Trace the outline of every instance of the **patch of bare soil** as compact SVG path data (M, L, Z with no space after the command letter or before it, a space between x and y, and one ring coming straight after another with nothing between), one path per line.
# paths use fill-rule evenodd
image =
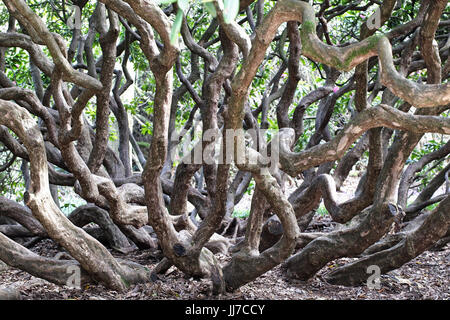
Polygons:
M250 300L257 299L280 300L286 299L291 300L343 300L350 299L354 300L389 299L402 300L433 299L446 300L450 298L449 282L450 260L450 248L448 244L442 251L434 252L427 251L401 268L381 276L381 286L380 290L370 289L366 286L354 287L337 286L326 283L322 278L325 273L352 260L350 259L340 259L329 264L324 268L311 280L305 282L284 278L280 267L275 268L257 279L234 292L219 296L209 296L209 286L208 281L199 279L186 278L174 266L163 275L159 275L157 281L133 286L126 292L122 293L109 290L101 285L89 285L80 289L58 286L13 268L0 269L0 283L4 286L18 289L25 300L113 300L199 299L229 299ZM148 250L140 250L127 255L123 255L114 253L115 256L131 260L152 268L157 264L161 253ZM34 246L31 250L42 255L52 257L62 250L50 240L44 240ZM223 256L218 257L224 262L230 258Z

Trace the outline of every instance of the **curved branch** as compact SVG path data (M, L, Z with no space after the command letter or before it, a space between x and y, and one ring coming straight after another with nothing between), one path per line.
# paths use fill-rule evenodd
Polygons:
M414 115L400 111L386 105L379 105L379 106L366 109L359 113L350 124L346 125L342 131L334 138L326 143L318 145L298 153L294 153L290 151L295 133L293 129L288 128L280 131L280 162L282 166L282 170L291 175L295 176L306 169L319 165L322 163L336 160L342 157L347 149L351 146L356 139L369 129L383 126L390 128L418 133L433 132L446 134L450 134L450 119L436 116Z
M446 144L439 149L433 152L429 153L425 155L417 161L409 165L403 174L399 184L398 195L398 202L402 207L406 208L409 187L413 181L414 175L425 167L429 163L433 161L444 157L450 154L450 140Z
M291 255L296 245L296 240L300 234L300 230L296 222L295 214L293 208L280 189L276 180L267 169L258 174L253 174L258 188L266 198L273 210L279 218L283 227L284 233L280 240L270 248L259 254L256 251L256 247L248 253L244 250L235 253L230 263L223 269L226 285L228 289L235 289L251 281L281 263Z
M30 209L4 197L0 196L0 215L5 216L14 220L19 223L30 231L37 236L47 236L47 233L40 223L34 218Z
M20 138L28 152L30 159L30 167L31 183L27 204L31 209L34 215L44 227L49 235L69 252L82 266L87 272L116 290L123 290L126 286L121 277L127 277L127 270L123 268L99 242L90 236L84 231L74 226L59 209L53 201L49 189L47 162L43 140L42 136L34 120L27 111L13 103L0 99L0 124L8 126Z
M419 227L405 234L403 239L394 246L384 250L365 257L352 263L336 269L325 276L326 281L333 284L346 285L359 285L368 278L367 267L371 265L376 265L380 267L382 273L386 273L400 267L404 264L422 253L440 239L447 233L450 226L450 196L447 196L440 204L436 210L427 216Z
M51 75L54 65L47 57L38 45L35 44L30 36L13 32L9 32L7 33L0 33L0 45L3 47L19 47L25 50L29 53L31 59L34 64L47 75Z
M109 216L108 212L91 204L81 206L72 211L67 218L75 225L81 228L87 224L93 222L97 224L101 229L105 231L107 239L112 248L120 252L125 253L129 252L133 249L125 235L121 231L113 222Z
M128 4L134 11L138 15L143 19L149 23L158 33L163 41L164 45L164 51L160 61L163 65L170 68L173 64L174 59L178 53L178 48L170 43L170 36L172 24L166 15L158 6L158 5L151 0L125 0Z
M60 44L52 33L50 33L46 26L39 16L31 10L24 0L15 0L5 1L3 1L12 14L19 13L25 20L23 25L30 25L36 32L48 48L56 66L63 71L65 80L72 82L80 86L96 90L102 90L102 85L98 80L76 70L74 70L66 58L65 54L62 50Z
M237 22L233 21L227 24L224 20L223 9L218 1L214 1L214 5L217 13L217 18L220 25L231 40L239 46L245 60L248 56L251 48L251 42L250 38L245 31L245 29L240 26Z

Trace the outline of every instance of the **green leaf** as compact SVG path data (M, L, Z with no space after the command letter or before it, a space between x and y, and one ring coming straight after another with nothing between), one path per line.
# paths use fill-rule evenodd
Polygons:
M178 0L178 6L185 14L189 8L189 0Z
M176 0L161 0L157 2L159 3L157 4L170 4L178 1Z
M212 2L204 2L203 5L206 10L211 16L215 18L217 15L214 5Z
M224 19L225 23L230 23L234 21L239 12L239 0L224 0Z
M180 32L183 19L183 11L180 9L178 9L175 20L173 24L170 37L170 41L172 45L176 45L177 43L179 32Z

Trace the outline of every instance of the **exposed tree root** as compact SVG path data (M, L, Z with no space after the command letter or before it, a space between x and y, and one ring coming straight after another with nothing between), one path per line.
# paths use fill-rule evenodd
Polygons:
M446 234L450 225L450 197L447 197L436 209L425 218L423 222L415 229L405 233L400 241L392 247L367 256L357 261L336 269L325 276L325 279L332 284L349 285L358 285L364 282L370 276L367 272L367 268L372 265L378 266L382 273L397 269L429 248Z

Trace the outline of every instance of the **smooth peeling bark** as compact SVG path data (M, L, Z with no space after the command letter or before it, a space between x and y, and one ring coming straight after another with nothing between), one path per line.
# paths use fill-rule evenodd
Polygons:
M153 136L148 159L142 176L145 190L149 223L153 228L156 233L164 254L167 259L183 272L192 276L211 278L216 292L223 291L223 283L221 270L214 256L208 249L204 248L200 250L192 250L190 235L186 232L182 233L178 233L174 227L164 202L160 175L166 159L168 142L168 126L169 122L173 77L171 68L166 68L160 65L154 65L152 70L155 75L156 83L154 125Z
M120 81L121 77L118 76L116 80L115 86L113 90L114 99L111 99L111 103L110 105L111 109L114 113L118 122L119 136L119 149L118 147L120 163L122 162L124 169L124 176L129 177L132 175L130 145L130 136L129 119L127 111L121 100L119 90Z
M127 286L127 281L125 271L122 267L100 243L81 229L75 226L69 221L55 204L50 193L49 188L47 163L42 136L34 120L27 111L10 102L0 100L0 124L9 127L23 142L30 156L30 167L31 183L27 205L45 229L50 237L56 241L70 253L93 278L104 283L109 287L116 290L124 290Z
M257 35L252 42L252 47L241 69L232 83L233 93L229 105L229 111L230 117L226 127L236 129L240 128L244 114L244 105L250 84L263 57L262 53L270 42L265 39L270 40L282 20L277 14L277 10L286 9L284 19L292 13L292 20L298 19L303 22L301 38L304 55L342 70L349 70L358 64L377 54L380 49L391 49L388 40L383 42L383 36L373 36L356 44L341 48L327 46L320 42L315 34L314 10L304 2L294 3L287 1L280 1L266 17L262 28L257 30ZM362 130L358 125L354 127L347 127L342 134L342 140L336 139L330 144L335 143L329 150L319 150L327 148L319 145L316 151L320 151L316 157L321 159L318 164L333 160L335 156L341 157L346 149L364 132L373 127L369 127ZM445 100L448 88L441 86L437 88L425 87L431 91ZM294 175L305 169L317 165L311 163L311 157L305 157L302 170L295 170ZM382 61L389 68L392 64L392 60L384 54ZM370 234L374 237L365 245L369 246L371 241L375 241L382 235ZM412 84L402 77L401 79L403 86ZM376 115L371 115L366 119L368 123L372 122ZM422 102L419 106L424 107L433 105ZM284 169L290 170L289 165L282 164ZM324 153L331 158L323 161ZM392 122L392 117L388 117L385 122ZM346 134L355 134L350 140ZM402 119L409 123L408 115ZM394 126L398 125L404 128L399 122L394 122ZM416 124L410 123L413 128ZM383 105L383 111L387 109Z
M399 132L396 136L393 144L386 158L376 187L378 191L374 198L375 203L389 199L391 201L395 201L395 195L396 188L400 179L400 175L403 169L406 159L422 136L421 134L406 132ZM399 223L403 217L403 213L400 206L396 207L396 211L400 211L400 214L394 219ZM428 109L421 113L427 114L440 113L440 110ZM378 232L375 230L368 233ZM394 244L399 241L395 240ZM376 243L373 247L377 247Z
M309 214L318 208L321 200L323 200L325 206L333 221L340 223L346 223L364 209L371 205L375 188L376 181L372 182L373 186L366 186L364 190L351 199L342 203L338 203L337 199L336 188L333 178L329 175L325 174L321 174L314 178L310 185L297 195L292 195L289 200L293 207L299 226L302 227L302 223ZM275 216L265 222L263 229L264 243L264 249L278 241L284 231L281 224ZM375 180L378 176L379 170L374 175Z
M249 185L252 178L251 173L247 172L239 171L235 176L232 183L228 189L226 210L225 219L232 219L232 215L234 211L235 206L242 198Z
M135 227L130 225L122 225L118 227L122 232L124 234L140 249L158 249L158 243L157 239L155 239L145 230L145 226L140 228Z
M192 240L188 237L188 241L180 242L177 235L173 234L173 244L165 251L172 250L175 254L168 258L178 267L186 273L199 276L207 276L212 278L215 290L221 291L224 287L220 267L212 254L205 247L210 247L215 240L211 238L219 227L225 213L226 193L228 178L229 165L220 165L216 175L213 169L209 175L206 169L206 178L210 201L215 201L214 211L209 213L192 236ZM205 88L205 100L208 105L202 108L204 126L204 130L211 129L217 129L217 107L219 99L220 90L226 78L229 77L234 68L233 63L237 58L237 48L232 44L230 44L214 73L210 76L208 84ZM182 164L177 170L174 187L178 191L172 201L172 214L186 214L186 208L187 194L190 179L195 171L199 169L201 165ZM203 148L206 148L212 142L203 143ZM215 175L218 183L211 179ZM188 243L192 241L192 246ZM208 203L205 204L209 207ZM174 261L175 258L178 262Z
M373 203L374 196L377 191L377 184L383 164L383 153L381 132L383 128L379 127L377 128L373 128L368 131L369 149L369 156L367 168L365 173L359 182L353 198L339 205L339 213L335 215L339 218L335 220L341 223L345 223L351 219L362 210Z
M110 246L114 249L120 252L126 253L132 251L133 249L129 242L127 238L121 231L118 226L115 225L109 216L108 212L91 204L81 206L72 211L68 217L69 220L76 226L81 228L88 224L92 222L96 223L104 232Z
M62 48L61 39L58 39L54 34L49 31L44 23L37 14L32 11L25 1L21 0L12 0L10 1L3 1L8 9L23 25L27 26L30 34L32 34L33 41L40 44L45 44L51 54L54 63L59 69L64 71L64 80L72 82L82 87L89 88L95 90L102 90L102 83L96 79L76 70L74 70L66 58L66 48Z
M85 144L90 144L90 138L88 130L82 130L83 135L81 135L76 148L72 139L61 141L60 146L61 154L67 164L78 181L75 187L75 191L79 193L86 201L94 203L100 207L109 209L110 215L115 223L140 227L147 223L147 213L145 207L129 204L124 200L123 196L115 186L111 179L97 175L92 174L84 160L88 158L84 152L89 148L83 148L83 138ZM70 131L71 115L69 112L69 107L64 96L62 83L59 72L55 72L52 78L52 91L54 99L60 115L60 121L61 133L59 137L66 137ZM78 146L82 149L80 151L76 150ZM103 175L108 175L104 171Z
M352 122L348 124L330 141L313 147L298 153L290 152L290 146L295 134L294 130L290 128L281 130L280 147L280 162L282 170L292 176L296 176L307 169L321 164L327 162L336 160L342 157L347 149L365 132L370 129L380 127L385 127L412 132L417 134L421 134L427 132L437 132L445 134L450 133L450 122L445 118L432 115L414 115L400 111L386 105L381 104L376 107L369 108L364 110L357 115Z
M262 192L257 187L252 197L251 209L246 228L244 243L240 250L243 252L246 252L251 255L255 253L259 254L260 241L263 228L264 213L270 208ZM273 242L276 243L277 241Z
M39 236L48 236L45 230L39 222L34 218L30 209L16 202L1 196L0 197L0 216L8 217L14 220L19 223L27 229L34 235Z
M436 31L443 12L448 4L448 0L438 0L434 1L431 1L427 11L424 23L420 30L419 40L421 53L427 67L427 84L440 84L442 79L441 72L441 68L442 64L435 38Z
M349 227L339 231L334 231L314 240L298 253L289 258L284 265L288 276L302 280L308 280L321 269L330 261L343 257L354 256L358 255L384 235L389 229L391 223L397 213L389 207L396 207L386 203L381 205L369 207L362 212Z
M203 219L193 237L194 248L198 251L204 246L218 229L226 214L228 184L230 165L226 163L213 164L204 166L205 177L211 210L209 214ZM205 104L202 109L202 116L204 123L204 129L209 128L219 133L217 114L221 89L226 82L227 78L231 77L234 71L238 58L238 48L227 36L220 28L219 34L224 46L224 54L215 71L209 78L209 83L205 87ZM222 150L226 150L223 146L227 146L227 139L226 130L222 130ZM210 147L216 140L216 136L207 143L203 143L203 151ZM225 116L225 123L229 122L228 116Z
M348 285L352 286L364 283L370 275L367 272L367 268L372 265L378 266L383 274L396 269L418 256L447 234L450 226L450 198L448 195L432 213L428 215L422 223L416 228L406 233L396 245L368 256L344 266L334 270L325 276L327 282L338 285Z
M234 290L247 283L252 281L274 267L281 263L291 255L295 247L297 238L300 233L296 220L294 211L291 205L283 194L275 178L272 177L268 171L263 169L260 175L254 175L257 186L265 197L280 220L284 229L284 233L280 240L270 248L259 254L254 250L249 251L245 250L239 251L233 255L230 263L223 268L224 280L228 290ZM254 242L253 247L258 243Z
M97 19L99 20L97 29L101 30L99 40L103 54L100 77L100 81L102 84L102 90L97 95L96 124L96 131L94 144L88 162L88 166L92 173L96 173L102 164L104 159L108 144L109 134L109 125L108 125L110 109L110 98L112 86L113 74L116 61L116 42L119 35L118 16L113 12L109 12L109 21L110 25L109 30L106 30L106 9L104 4L98 3L95 11L98 12Z
M33 42L31 37L27 35L19 33L11 32L7 33L0 33L0 43L2 47L19 47L25 50L29 53L31 61L43 72L47 75L50 75L55 65L47 58L42 50L38 45Z
M217 134L214 136L205 138L195 146L191 153L186 156L190 161L195 160L193 154L196 148L201 148L202 162L206 161L202 158L211 157L210 161L214 158L214 154L203 154L203 150L209 150L214 145L219 134L217 115L221 89L227 78L231 76L238 58L238 53L237 46L232 43L221 30L218 30L224 46L224 54L213 73L206 78L203 90L204 99L200 105L203 127L203 134L213 131ZM202 167L202 164L192 163L183 163L177 167L174 186L178 191L173 196L173 200L171 203L171 214L186 214L187 196L188 188L193 175ZM215 201L216 195L216 183L217 177L216 166L213 164L203 164L209 199L211 201ZM199 249L202 246L198 245Z
M80 268L81 284L92 282L89 274L82 270L80 264L74 260L60 260L42 257L29 250L0 233L0 260L10 266L24 271L32 275L46 280L53 283L61 285L66 285L72 273L68 272L74 268Z
M217 172L216 195L213 200L214 210L203 219L197 230L193 236L193 241L195 250L200 250L209 240L213 235L219 228L222 221L226 213L226 205L228 185L228 180L230 168L230 165L226 164L219 164L218 167Z
M417 212L412 208L417 208L428 201L433 195L444 183L446 179L446 174L450 169L450 162L446 167L433 177L433 178L428 184L420 193L412 203L408 206L406 210L407 214Z
M192 178L195 172L199 170L201 166L200 164L187 164L183 162L177 166L175 174L174 182L173 187L176 192L172 194L170 206L170 213L173 215L188 214L187 207L188 197L188 193Z
M428 86L438 85L442 82L441 69L441 62L438 49L434 42L435 35L442 13L446 6L447 1L441 0L430 2L430 4L423 25L420 30L420 37L419 37L421 53L424 59L428 74L427 81ZM437 107L430 110L426 110L422 112L420 110L415 113L428 114L439 114L449 107L444 104L440 104L441 107ZM430 183L426 188L430 191L437 185ZM442 172L431 181L435 182L439 180L438 176L442 176ZM430 198L433 193L432 191L429 195ZM417 201L414 201L414 205L417 205ZM423 194L421 193L416 200Z
M355 73L354 77L357 85L355 92L355 107L358 112L366 108L367 108L368 79L368 59L355 68ZM379 23L380 27L385 24L387 20L391 17L392 12L397 2L396 0L389 0L383 2L379 8L380 12ZM376 28L371 28L369 29L368 25L368 21L362 24L360 30L360 39L364 39L368 37L373 35L377 30Z
M302 2L291 5L291 8L296 7L297 11L301 12L302 32L301 30L302 48L302 54L317 62L320 62L333 67L339 70L348 71L373 56L378 55L381 69L381 82L386 86L397 96L419 108L433 107L450 103L450 84L431 84L423 85L407 79L400 74L394 67L392 55L392 49L388 37L381 35L373 35L357 43L349 45L345 47L335 47L324 44L318 38L316 34L315 12L309 4Z
M415 175L422 170L425 166L431 162L436 160L445 158L450 152L450 140L446 144L439 149L433 152L429 153L425 155L419 160L413 163L408 166L403 174L399 184L398 197L398 202L403 208L407 208L407 200L410 186L414 180Z
M165 71L165 74L160 75L155 78L157 87L155 98L154 133L151 144L149 156L142 177L144 185L148 210L148 217L149 223L153 228L161 242L161 244L164 254L169 258L176 257L173 253L173 247L178 241L177 233L171 222L164 202L162 188L160 178L160 173L163 167L165 161L168 143L166 134L168 129L169 112L170 108L172 84L173 77L170 71Z
M398 132L386 158L376 186L377 192L374 196L373 205L364 210L353 220L354 225L341 231L336 231L313 241L300 252L289 259L285 265L288 275L306 281L330 261L341 257L358 255L382 237L389 229L395 218L401 220L402 209L395 204L397 186L406 160L422 136L422 133L404 132ZM439 112L439 110L427 109L422 113L431 114ZM398 120L391 118L394 122Z
M277 121L280 128L289 127L290 123L288 112L291 105L294 99L296 90L301 77L299 66L301 53L301 42L297 22L287 22L287 31L290 43L289 48L289 54L288 67L289 73L287 82L277 108Z
M170 36L172 24L170 20L162 10L155 2L146 0L126 0L129 6L133 9L134 13L151 25L161 37L164 45L164 50L158 58L158 62L166 68L171 68L173 65L179 49L170 42Z
M332 175L335 181L337 190L339 190L353 167L360 159L364 152L367 150L369 141L368 134L364 134L352 149L350 150L342 157Z
M382 83L386 86L398 97L408 102L418 108L436 107L446 105L450 103L450 84L420 84L405 78L396 70L392 62L392 49L388 39L386 38L381 38L378 45L378 50L381 70L380 74Z
M271 248L256 256L250 255L244 252L240 251L233 256L232 262L224 268L224 272L225 282L228 290L232 290L254 279L275 266L280 263L290 255L295 246L295 239L299 231L298 227L292 207L288 201L274 201L275 195L280 196L283 200L283 196L276 181L270 174L264 173L257 177L254 172L255 180L259 179L264 194L276 212L283 224L285 230L285 234L279 242ZM280 24L285 21L290 20L287 16L280 17L280 11L287 7L285 0L277 3L275 7L264 20L256 30L257 36L252 40L251 49L247 56L240 71L235 77L231 85L233 93L230 100L229 107L225 124L227 129L240 129L242 126L242 121L244 117L244 107L248 94L248 89L259 65L264 57L265 52L269 44ZM235 150L237 150L237 140L234 140ZM245 171L249 171L246 167ZM288 15L292 13L291 10Z

